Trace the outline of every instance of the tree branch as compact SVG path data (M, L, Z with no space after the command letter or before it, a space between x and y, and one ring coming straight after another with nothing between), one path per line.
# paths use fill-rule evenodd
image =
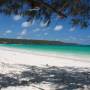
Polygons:
M67 17L65 14L60 11L59 11L54 7L53 7L47 3L39 0L32 0L32 2L39 3L44 7L48 9L50 9L54 12L60 16Z

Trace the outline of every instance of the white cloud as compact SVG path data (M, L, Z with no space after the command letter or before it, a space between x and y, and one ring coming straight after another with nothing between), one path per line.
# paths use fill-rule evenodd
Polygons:
M22 36L17 36L17 39L22 39Z
M43 34L46 36L49 34L47 32Z
M71 40L75 40L73 41L77 40L77 37L71 36L68 38Z
M8 33L12 33L12 31L11 30L8 30L4 33L10 34Z
M33 32L37 32L41 30L38 28L37 28L33 30Z
M19 15L16 15L12 18L16 21L17 21L21 19L23 17Z
M21 33L19 34L22 36L26 34L27 33L27 29L23 29Z
M45 22L46 23L42 22L40 24L41 27L46 27L49 21Z
M57 25L54 29L55 31L59 31L63 29L63 25Z
M59 41L58 37L55 41Z
M4 32L1 33L4 35L6 35L12 33L12 30L7 30Z
M75 29L77 28L73 27L69 30L71 31L75 31Z
M21 26L26 28L31 26L31 22L23 22Z
M86 36L89 38L90 38L90 36Z
M86 39L81 38L78 40L83 41Z

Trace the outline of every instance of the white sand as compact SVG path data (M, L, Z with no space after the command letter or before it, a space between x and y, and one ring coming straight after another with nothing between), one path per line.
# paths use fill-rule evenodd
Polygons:
M73 67L90 67L90 57L88 57L90 56L86 57L82 56L84 57L70 55L62 54L58 55L46 53L42 52L44 53L38 52L27 52L23 50L12 48L0 47L0 62L5 63L14 64L18 64L33 65L39 66L48 65L46 64L53 66L57 66L61 67L59 66L64 67L64 66Z
M33 51L35 52L30 51L29 53L27 50L27 52L23 50L12 48L0 47L0 73L6 73L13 72L17 73L25 69L25 67L17 65L18 64L28 65L43 66L48 65L53 66L64 67L68 66L69 67L77 67L81 68L80 67L84 68L85 67L89 68L90 66L90 58L88 55L87 57L83 56L84 57L75 55L67 54L58 54L39 52L35 51L37 52ZM36 87L31 85L30 86L14 87L3 88L2 90L39 90L41 89L37 89L41 87L45 90L54 90L56 89L53 89L53 86L52 89L51 88L48 84L38 84L40 85L36 85Z

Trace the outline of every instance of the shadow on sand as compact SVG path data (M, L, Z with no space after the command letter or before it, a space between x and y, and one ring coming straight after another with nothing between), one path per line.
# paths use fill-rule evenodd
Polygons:
M50 86L51 90L77 90L75 89L83 90L87 90L85 89L86 87L87 89L88 90L90 90L90 71L89 73L90 69L88 68L82 68L66 67L59 67L51 66L53 67L46 65L48 66L43 67L33 66L26 66L24 65L22 66L27 68L26 69L22 71L18 74L11 72L13 73L1 74L0 75L0 88L3 89L1 88L6 88L10 86L30 86L32 84L42 84L40 83L47 84L47 82ZM38 88L38 89L43 90L47 90L44 88L40 88L42 87Z

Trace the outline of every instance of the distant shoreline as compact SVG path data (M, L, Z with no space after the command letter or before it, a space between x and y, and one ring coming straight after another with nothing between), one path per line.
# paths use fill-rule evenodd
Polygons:
M3 44L41 44L54 45L79 45L81 44L73 43L66 42L60 41L54 41L44 40L40 40L26 39L14 39L4 38L0 38L0 43Z

